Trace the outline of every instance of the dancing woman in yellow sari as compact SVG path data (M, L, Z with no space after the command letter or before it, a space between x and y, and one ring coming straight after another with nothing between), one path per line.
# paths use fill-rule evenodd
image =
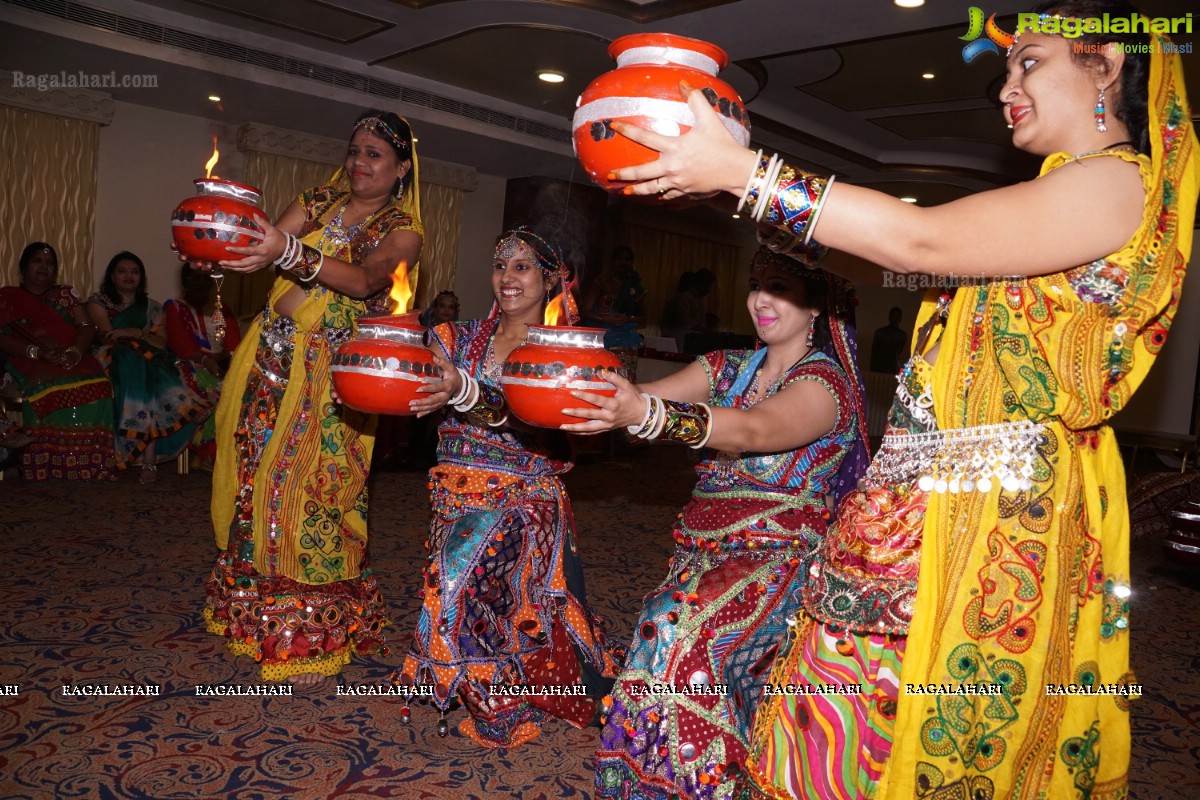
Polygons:
M1170 329L1189 257L1200 170L1178 54L1161 34L1086 34L1072 39L1035 29L1022 31L1009 53L1001 98L1016 147L1046 157L1038 179L931 208L911 207L885 195L810 174L736 146L698 91L688 97L698 125L676 140L614 122L618 131L663 153L654 163L617 170L616 179L640 181L629 192L672 197L723 190L737 196L783 250L811 238L898 272L949 275L972 265L984 280L925 298L915 354L902 373L890 430L861 490L846 498L811 571L790 647L776 662L774 683L859 684L863 693L824 704L805 697L775 697L761 706L742 790L747 795L819 797L1125 798L1130 746L1128 521L1123 470L1109 418L1126 405L1160 351ZM1127 17L1135 12L1125 3L1073 0L1044 6L1052 32L1104 15Z
M217 457L213 478L212 516L220 555L208 584L204 618L209 631L226 637L231 653L256 657L265 679L311 684L340 671L353 654L381 650L386 611L367 558L367 481L377 418L341 406L333 400L330 363L333 350L351 336L370 299L385 291L398 264L416 265L422 240L417 199L415 146L408 124L393 114L369 111L356 122L344 166L331 184L309 190L290 205L259 246L228 249L247 258L220 264L227 271L249 272L275 265L280 269L263 312L250 327L229 368L217 413Z

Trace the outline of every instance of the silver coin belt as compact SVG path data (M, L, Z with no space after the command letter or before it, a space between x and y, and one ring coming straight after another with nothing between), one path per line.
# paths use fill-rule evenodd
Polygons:
M264 308L263 313L262 337L271 352L271 357L265 359L259 358L257 366L264 376L279 386L286 387L290 373L297 329L294 319L286 316L278 316L271 320L269 309ZM335 350L351 338L353 333L350 329L329 327L322 330L320 335L324 336L331 348Z
M1010 493L1031 489L1037 450L1047 442L1045 425L1027 420L1014 422L908 434L885 435L881 447L862 481L864 488L915 485L924 492L953 493L977 491L986 494L997 484Z

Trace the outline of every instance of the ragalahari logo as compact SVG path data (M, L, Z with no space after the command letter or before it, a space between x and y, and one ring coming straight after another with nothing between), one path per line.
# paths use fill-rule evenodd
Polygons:
M969 10L969 29L966 35L959 37L963 41L970 42L963 48L962 57L966 63L970 63L981 54L987 52L1001 55L1015 42L1015 37L1002 30L995 22L995 13L986 19L982 8L971 6Z

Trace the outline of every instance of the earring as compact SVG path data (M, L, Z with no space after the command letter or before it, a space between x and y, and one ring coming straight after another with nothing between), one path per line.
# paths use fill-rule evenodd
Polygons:
M814 343L815 325L818 315L815 314L811 317L806 340L806 347L812 348Z
M1094 114L1094 118L1097 131L1101 133L1107 132L1106 119L1105 94L1104 88L1100 88L1098 98Z

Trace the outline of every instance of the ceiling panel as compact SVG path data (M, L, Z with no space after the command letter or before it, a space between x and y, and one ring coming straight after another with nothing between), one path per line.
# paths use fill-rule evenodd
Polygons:
M577 97L595 77L616 67L606 52L610 42L589 34L527 26L499 26L475 30L415 50L385 58L375 65L432 78L437 81L492 97L503 97L520 105L545 111L567 119L573 116ZM549 84L538 79L535 74L542 69L554 70L566 75L563 84Z
M875 124L911 140L934 139L949 139L974 141L1006 146L1011 145L1011 132L998 109L989 108L902 115L871 119Z
M334 42L351 43L393 27L390 23L354 12L316 0L186 0L191 3L227 11L240 17L268 24L265 30L275 26L312 35Z
M649 22L692 13L703 9L733 3L739 0L549 0L557 5L572 6L615 15L637 22ZM414 9L419 9L462 1L460 0L390 0L394 3Z
M965 22L962 30L948 29L910 34L839 46L835 49L842 59L841 69L831 76L812 84L800 84L805 92L846 110L860 111L898 106L967 100L991 103L989 84L1004 70L1004 61L995 55L984 54L968 65L962 59L962 42L956 37L965 32ZM922 79L923 73L933 73L934 79ZM763 61L770 70L771 58Z

